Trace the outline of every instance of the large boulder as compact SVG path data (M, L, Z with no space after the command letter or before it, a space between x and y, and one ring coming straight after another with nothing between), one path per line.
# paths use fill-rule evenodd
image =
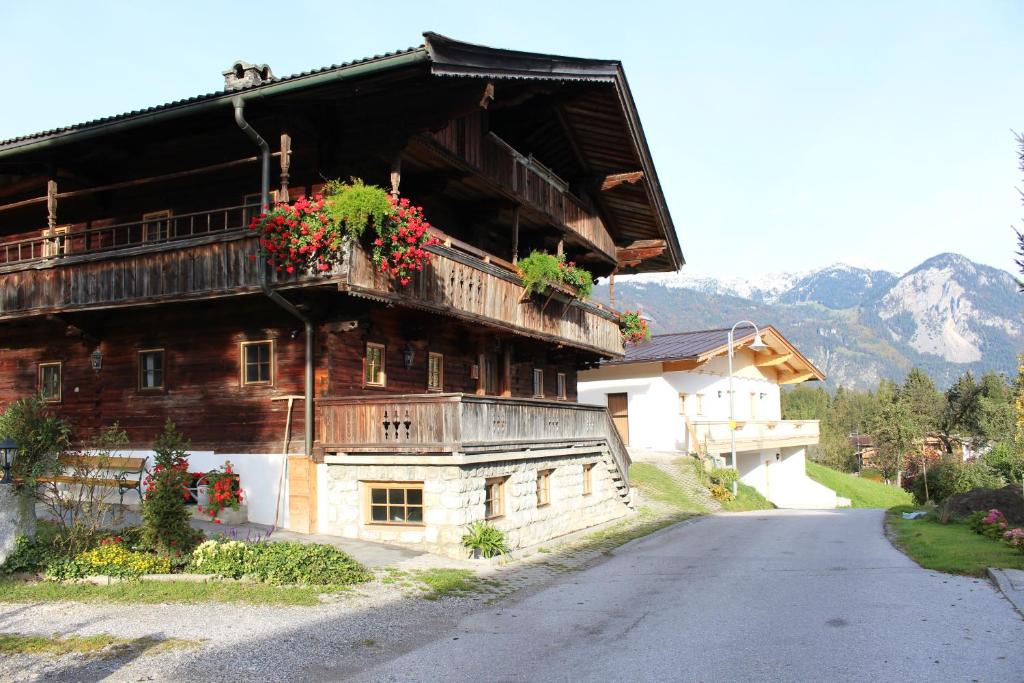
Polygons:
M999 489L988 489L982 488L974 489L966 493L950 497L941 507L940 514L943 518L961 519L968 516L974 512L996 509L1003 513L1009 523L1017 525L1024 524L1024 497L1020 486L1009 485Z

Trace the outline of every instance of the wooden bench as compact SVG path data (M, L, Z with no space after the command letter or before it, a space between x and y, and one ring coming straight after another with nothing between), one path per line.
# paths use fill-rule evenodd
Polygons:
M38 481L48 483L75 484L90 486L104 486L112 488L116 487L119 495L119 504L123 504L124 495L129 491L135 490L142 500L142 483L145 472L146 458L136 457L63 456L59 456L58 463L66 470L85 470L91 473L118 473L113 476L85 476L70 474L42 477Z

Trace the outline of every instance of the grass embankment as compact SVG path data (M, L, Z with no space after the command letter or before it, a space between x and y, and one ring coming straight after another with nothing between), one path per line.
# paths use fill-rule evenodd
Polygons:
M629 469L630 483L639 489L643 497L666 505L680 512L707 513L707 509L695 500L683 489L681 485L660 468L650 463L633 463ZM673 466L682 467L686 465L673 462Z
M125 582L109 585L74 584L49 581L30 582L0 580L0 602L22 602L26 603L64 601L95 603L113 603L152 604L166 603L189 604L212 602L263 605L288 605L307 606L319 604L323 592L340 592L343 588L295 587L280 587L267 585L226 582L195 583L191 582Z
M53 637L12 633L0 633L0 654L7 656L19 654L59 656L73 654L84 656L100 656L109 657L161 652L171 649L192 647L198 645L197 641L177 639L158 639L147 637L131 639L102 634L85 636L73 635L62 636L56 633Z
M737 487L737 494L733 499L721 502L722 511L744 511L774 509L776 506L769 501L754 488L738 482Z
M900 488L869 479L855 476L834 470L820 464L809 461L806 464L806 473L813 480L835 491L837 495L851 500L853 508L881 508L886 509L900 505L910 505L913 501L911 495Z
M924 568L950 573L984 577L986 567L1024 569L1024 555L1009 546L976 533L963 523L959 522L940 523L931 515L913 520L904 519L901 513L917 509L911 505L893 507L886 515L887 524L895 536L895 544L912 559Z

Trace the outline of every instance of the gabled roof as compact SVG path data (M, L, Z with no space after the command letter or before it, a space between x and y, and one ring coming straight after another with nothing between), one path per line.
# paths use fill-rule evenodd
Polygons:
M573 144L588 172L597 177L642 172L640 182L625 182L601 193L600 202L615 225L619 246L654 238L664 239L666 252L644 264L639 270L676 270L684 264L684 258L625 75L620 61L576 58L492 48L457 41L435 33L426 32L423 45L312 70L231 91L222 90L133 111L0 141L0 158L10 158L143 125L155 124L228 106L236 96L255 102L272 100L283 95L392 69L428 67L430 76L449 78L483 78L493 80L538 81L608 85L566 103L561 114L572 131Z
M653 335L649 341L626 345L625 354L622 358L602 362L602 366L657 362L686 362L695 368L713 358L728 354L728 328L722 328L679 333ZM826 376L772 326L761 327L762 338L769 348L759 354L760 363L777 367L790 377L789 381L824 380ZM734 348L741 348L750 345L755 337L755 328L748 326L736 327L734 338Z

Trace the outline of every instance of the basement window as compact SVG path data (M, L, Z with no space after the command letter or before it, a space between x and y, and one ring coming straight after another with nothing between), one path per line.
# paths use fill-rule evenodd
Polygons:
M422 525L424 519L423 482L372 482L364 484L367 498L367 523L374 524L405 525Z
M551 475L553 470L547 469L537 471L536 493L537 497L537 507L543 507L549 505L551 501L550 498Z
M496 477L487 479L485 483L485 518L489 520L504 516L504 497L505 483L508 477Z
M592 494L593 490L593 473L594 463L588 463L583 465L583 496L588 496Z

